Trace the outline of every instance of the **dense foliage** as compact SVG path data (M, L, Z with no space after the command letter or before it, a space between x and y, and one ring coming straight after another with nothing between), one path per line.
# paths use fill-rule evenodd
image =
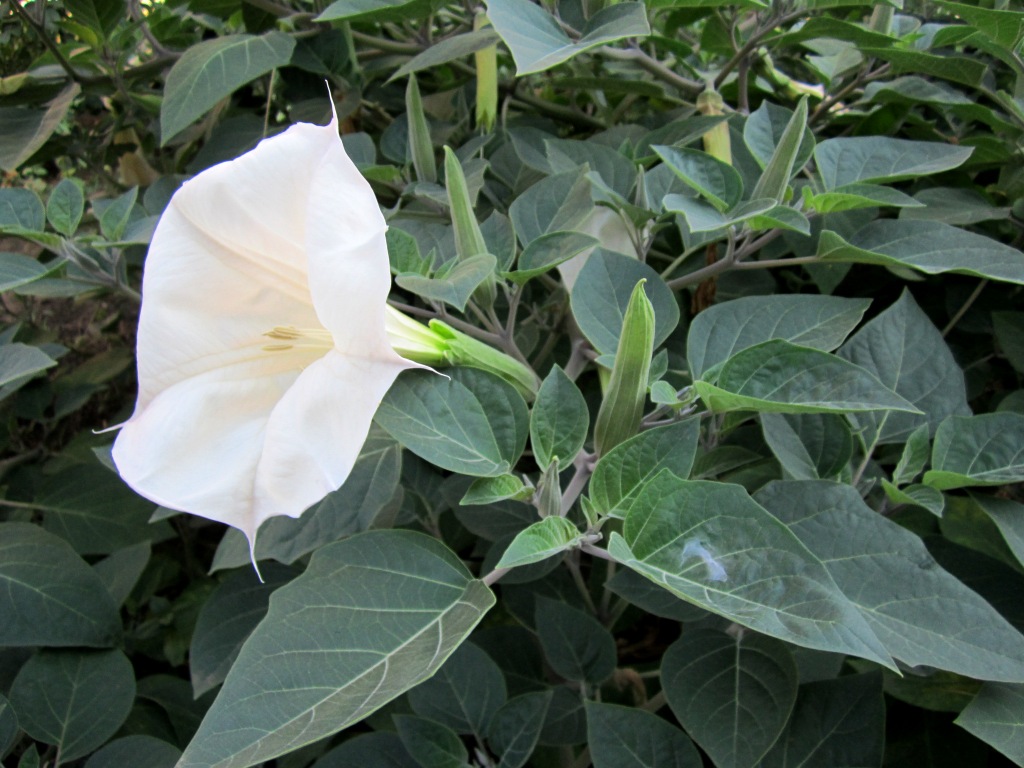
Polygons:
M0 3L0 396L0 762L11 767L164 768L380 768L934 766L1024 765L1024 253L1024 9L1017 0L806 0L486 1L486 7L442 0L9 0ZM388 391L346 484L300 517L270 519L255 541L262 583L240 531L152 504L123 484L111 459L112 428L131 416L135 393L134 341L147 248L159 217L181 182L300 122L329 123L333 99L347 152L372 187L387 219L393 306L433 326L446 376L410 370Z

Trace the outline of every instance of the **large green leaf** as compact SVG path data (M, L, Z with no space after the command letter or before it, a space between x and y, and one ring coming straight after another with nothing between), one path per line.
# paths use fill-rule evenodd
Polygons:
M540 6L528 0L487 0L488 18L511 51L516 64L517 76L548 70L588 49L626 37L641 37L651 34L644 3L626 2L604 8L593 15L583 28L578 39L571 39L552 16Z
M123 768L129 764L134 768L174 768L181 755L181 750L173 744L150 735L136 734L117 738L109 742L90 756L84 768Z
M687 632L666 651L661 664L661 680L668 701L679 722L719 768L752 768L768 750L783 730L797 697L798 680L797 667L785 644L773 639L755 634L732 636L711 629L695 629Z
M636 708L587 700L585 706L587 715L588 743L595 768L702 768L703 763L693 743L681 730L655 714Z
M917 305L909 291L905 290L898 301L862 327L838 351L839 356L871 372L886 386L914 405L922 414L891 411L848 415L865 446L906 442L915 429L925 424L931 434L947 416L969 414L964 376L939 331Z
M19 729L17 717L7 698L0 694L0 754L6 754L18 737Z
M770 483L755 494L755 499L786 525L821 562L846 596L856 605L890 655L912 666L927 665L982 679L1024 682L1024 638L986 602L938 565L917 536L870 509L853 487L822 481Z
M435 673L493 604L494 596L482 582L473 579L460 560L436 540L415 532L371 531L315 551L307 571L273 595L268 614L245 643L220 692L182 758L178 768L246 768L341 730Z
M743 297L712 306L697 315L690 324L687 339L687 357L693 378L699 378L707 370L747 348L772 339L783 339L802 346L828 351L836 349L857 325L870 304L868 300L804 294L756 296Z
M811 682L801 685L793 714L782 735L760 764L760 768L807 768L818 765L834 768L857 768L882 765L885 730L885 704L882 692L882 676L876 672Z
M768 165L793 115L793 111L765 100L758 109L751 113L744 123L743 134L744 143L762 168ZM812 155L815 144L814 136L810 129L804 125L799 146L794 162L794 171L798 171L804 167ZM808 24L816 20L811 18Z
M588 432L590 421L587 403L576 385L556 364L545 378L538 392L530 418L531 445L536 459L541 468L546 468L554 459L558 459L560 470L570 466L583 445Z
M936 0L936 4L953 13L979 30L1001 46L1009 50L1016 49L1024 35L1024 14L1013 10L997 10L967 3L960 3L949 0Z
M198 119L220 101L248 82L288 63L295 45L295 38L275 30L259 36L245 34L227 35L202 42L187 49L170 70L167 76L160 118L161 145L165 144Z
M395 281L399 286L428 300L444 302L462 312L477 287L494 274L497 263L494 255L481 253L462 260L453 259L438 269L432 277L414 273L403 273L396 276Z
M694 461L700 429L700 419L694 418L645 431L620 444L599 459L589 485L590 498L599 512L615 517L623 517L643 484L665 468L681 479L688 477Z
M391 21L398 22L411 18L421 18L427 16L439 4L434 0L335 0L315 20L319 22L342 21Z
M750 196L753 200L768 196L780 204L784 201L790 180L794 173L800 170L796 163L806 137L807 127L807 96L799 101L796 109L787 123L772 154Z
M35 525L23 523L1 523L0 528L0 613L4 618L0 623L0 646L71 646L104 647L114 645L121 636L121 623L117 607L102 581L65 541Z
M834 355L779 339L774 339L739 352L723 364L714 383L695 381L694 387L710 409L718 411L747 410L788 413L839 412L894 410L915 412L915 407L883 384L870 372Z
M21 287L49 274L60 267L64 262L60 260L55 260L47 264L42 264L38 260L22 254L7 252L0 252L0 291L5 291Z
M487 653L472 643L465 643L458 648L436 674L409 692L409 702L416 713L440 723L462 734L472 734L481 740L495 712L506 702L507 692L501 669Z
M527 247L543 235L558 232L571 231L583 223L593 210L589 182L576 169L547 177L533 185L514 200L509 209L509 215L517 237L523 246Z
M879 136L826 139L815 147L814 155L818 170L827 191L858 182L889 182L937 173L955 168L967 160L974 149L967 147L956 147L936 142L923 142Z
M18 107L8 107L0 108L0 123L3 127L0 137L0 170L13 171L43 146L65 117L75 97L80 93L81 89L77 82L68 85L41 110Z
M625 314L633 289L640 280L646 280L643 290L654 308L655 318L654 349L668 337L679 321L679 309L674 295L662 278L648 265L629 257L600 249L590 256L576 280L571 293L571 306L573 315L581 330L599 352L609 354L616 352Z
M990 683L985 684L971 703L960 713L955 722L978 738L994 747L1019 766L1024 766L1024 684Z
M684 481L664 470L643 486L626 515L622 535L612 532L608 550L614 558L682 598L752 629L805 647L859 655L891 666L888 655L857 609L840 590L824 566L789 529L747 495L741 486L703 481Z
M396 715L393 719L403 743L409 753L413 755L422 768L464 768L468 761L468 752L457 734L447 727L433 720L409 715Z
M432 464L452 471L475 476L496 476L508 473L523 451L529 427L526 403L513 387L494 375L472 368L450 369L450 379L425 371L413 371L402 375L390 389L375 416L375 421L405 447Z
M85 650L45 650L32 657L20 670L11 687L10 702L18 714L20 727L35 740L58 746L61 757L70 763L99 747L117 731L130 712L136 691L135 677L131 663L121 650L84 651Z
M1024 505L1014 501L994 496L984 496L972 494L971 499L997 526L1005 542L1020 563L1024 565Z
M1024 414L1005 412L963 417L953 416L943 421L936 432L932 452L932 469L925 473L924 483L940 490L974 486L1004 485L1021 482L1024 478Z
M897 219L883 219L871 223L847 239L832 231L822 232L817 253L824 261L864 263L895 267L908 267L929 274L956 273L1020 284L1024 284L1024 255L1016 249L989 238L938 222Z

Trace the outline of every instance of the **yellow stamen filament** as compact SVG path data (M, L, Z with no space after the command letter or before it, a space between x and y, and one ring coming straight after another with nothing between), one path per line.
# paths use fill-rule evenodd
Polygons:
M262 335L278 341L292 342L288 343L269 344L262 347L264 351L273 352L289 350L298 347L318 349L329 349L334 347L334 341L329 331L322 329L301 329L290 326L277 326Z

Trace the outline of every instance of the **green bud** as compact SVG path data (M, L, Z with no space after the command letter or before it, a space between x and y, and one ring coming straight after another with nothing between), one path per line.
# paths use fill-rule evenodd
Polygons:
M640 280L634 289L627 307L610 380L598 414L595 429L595 446L600 457L620 443L638 433L645 402L653 349L655 319L653 307L643 288L645 280Z
M417 179L421 181L436 183L437 179L437 172L433 146L430 136L417 80L414 74L410 76L406 92L406 106L408 121L408 137L410 152Z
M476 72L476 125L484 131L489 132L493 129L497 118L498 100L497 47L492 45L474 53ZM474 30L479 30L490 23L485 13L478 13L474 20Z
M558 470L558 461L554 460L544 471L539 481L537 494L535 500L539 515L543 517L556 517L561 516L561 489Z
M727 164L732 164L731 141L728 122L723 121L704 134L702 138L704 150L713 157ZM697 97L696 105L697 109L702 115L713 116L724 116L724 101L721 95L710 86Z
M465 177L459 160L449 147L445 147L445 178L454 231L457 256L461 260L489 252L474 212ZM474 292L473 297L477 303L486 307L493 306L496 295L496 282L493 275L482 282Z

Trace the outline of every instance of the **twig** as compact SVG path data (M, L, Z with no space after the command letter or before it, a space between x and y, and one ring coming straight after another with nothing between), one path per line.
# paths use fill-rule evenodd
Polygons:
M754 32L748 40L724 66L716 77L714 83L716 90L720 87L732 70L739 65L761 41L777 27L799 18L804 15L804 11L796 11L777 17L772 17L768 19L764 26Z
M956 312L942 331L942 337L945 338L953 329L959 321L963 317L980 295L989 282L987 278L983 278L957 312Z
M702 92L705 87L703 83L684 77L670 69L661 62L638 47L623 50L610 47L605 47L598 50L603 57L615 60L635 62L643 69L688 95L695 96Z
M44 27L33 19L22 6L20 0L13 0L12 7L14 13L30 26L53 56L61 67L73 81L83 84L91 84L102 81L101 79L84 75L76 71L46 32Z

